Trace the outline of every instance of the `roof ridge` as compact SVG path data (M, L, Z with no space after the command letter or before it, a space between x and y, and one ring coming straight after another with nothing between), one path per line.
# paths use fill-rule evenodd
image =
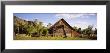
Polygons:
M66 22L64 24L66 23L69 27L69 28L74 29L62 18L55 23L55 24L50 27L51 28L60 21Z

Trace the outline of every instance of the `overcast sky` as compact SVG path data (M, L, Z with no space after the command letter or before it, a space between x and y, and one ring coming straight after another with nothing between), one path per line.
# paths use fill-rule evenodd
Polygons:
M76 27L84 29L88 27L88 25L93 25L95 29L96 27L97 29L97 14L95 13L14 13L14 16L16 16L22 19L26 20L30 20L31 21L35 19L39 19L37 20L43 22L44 26L47 26L48 23L51 23L52 25L56 22L62 18L66 19L64 20L67 21L68 24L73 27L73 26L77 26Z

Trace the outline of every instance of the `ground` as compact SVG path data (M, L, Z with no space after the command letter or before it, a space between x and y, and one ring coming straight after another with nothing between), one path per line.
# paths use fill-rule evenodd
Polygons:
M16 35L14 39L15 40L89 40L91 39L77 37L69 37L65 38L61 37L57 37L45 36L35 37L27 36L24 34L19 34L21 35Z

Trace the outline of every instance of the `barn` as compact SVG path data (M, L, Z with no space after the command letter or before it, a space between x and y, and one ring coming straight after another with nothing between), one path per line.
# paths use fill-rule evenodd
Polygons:
M68 37L74 37L79 35L80 34L75 31L74 30L63 18L58 21L53 25L49 28L49 34L53 35L51 36L55 36Z

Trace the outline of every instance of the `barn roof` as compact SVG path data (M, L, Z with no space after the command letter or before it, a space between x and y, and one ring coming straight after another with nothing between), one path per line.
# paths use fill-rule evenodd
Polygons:
M52 28L56 25L61 21L66 25L72 30L74 29L62 18L63 19L61 19L55 23L55 24L50 27L50 30Z

